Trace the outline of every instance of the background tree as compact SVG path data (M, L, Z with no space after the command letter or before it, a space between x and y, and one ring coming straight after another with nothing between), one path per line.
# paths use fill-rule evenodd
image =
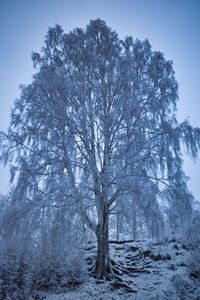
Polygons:
M3 134L2 141L4 148L2 158L5 162L12 161L14 165L11 169L13 176L16 172L19 178L16 189L23 189L23 193L34 202L38 197L43 200L53 196L58 204L61 195L66 206L75 203L77 210L83 221L96 235L98 247L94 272L97 278L107 277L112 270L109 257L109 215L118 201L131 194L134 203L138 201L145 209L145 216L150 232L159 226L155 225L155 217L159 217L158 200L163 186L167 187L166 198L173 206L178 200L180 204L187 189L181 184L184 180L184 173L180 171L178 177L176 170L181 170L181 142L185 143L194 158L200 145L200 129L194 129L186 122L178 124L175 113L178 96L178 89L171 61L166 61L162 52L152 51L148 39L142 42L128 37L123 40L100 19L90 22L85 31L78 28L66 35L59 25L49 29L41 53L33 53L33 62L37 71L31 84L21 87L21 96L15 103L11 117L11 123L7 134ZM191 197L185 197L186 204L180 207L187 210L191 205ZM174 189L177 195L174 199ZM24 173L22 181L20 175Z

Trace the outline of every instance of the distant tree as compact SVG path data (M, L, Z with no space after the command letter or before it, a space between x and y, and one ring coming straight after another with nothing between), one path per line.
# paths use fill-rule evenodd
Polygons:
M11 123L7 134L2 134L2 144L4 148L2 158L5 162L13 161L12 174L24 174L23 180L18 180L17 186L32 199L39 195L44 198L55 195L55 202L60 192L64 196L66 204L74 202L85 224L96 234L98 247L94 272L97 278L107 278L112 270L109 255L109 215L118 201L130 193L137 199L139 185L140 199L147 199L149 195L154 195L154 201L146 206L146 213L158 212L157 199L164 186L168 188L167 199L173 203L173 192L178 182L184 179L183 173L179 172L181 177L177 178L176 167L178 161L181 170L181 142L185 143L194 158L196 157L200 144L200 129L194 129L186 122L178 124L175 113L178 96L178 88L171 61L166 61L162 53L152 50L148 41L135 41L130 37L120 40L116 32L111 30L101 19L90 22L85 31L78 28L66 35L59 25L49 29L41 53L33 53L32 58L36 71L31 84L21 87L21 96L15 102L11 117ZM55 194L48 188L49 178L56 178L57 190ZM145 219L151 225L155 224L150 216ZM146 198L142 197L142 187L145 187ZM177 189L177 199L181 200ZM185 190L181 189L181 197Z

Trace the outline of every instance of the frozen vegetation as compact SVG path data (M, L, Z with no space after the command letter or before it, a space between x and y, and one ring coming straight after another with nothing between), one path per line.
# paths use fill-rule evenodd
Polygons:
M117 275L115 279L107 282L103 281L99 281L87 276L83 282L77 287L70 287L67 292L56 294L45 294L46 299L52 300L83 299L99 299L111 299L115 300L122 299L150 299L154 300L159 299L168 299L177 300L175 299L195 300L200 299L200 290L199 269L200 257L199 252L196 252L198 258L193 256L190 251L193 247L188 243L184 241L179 241L174 238L164 242L140 241L121 243L116 241L110 244L110 253L111 257L117 266L115 272ZM85 255L89 265L88 268L89 269L91 261L95 256L95 246L89 246ZM197 247L195 251L200 251Z
M26 86L22 85L20 98L15 101L12 111L10 125L7 132L0 132L0 161L10 166L10 175L11 187L7 194L0 197L0 299L69 299L199 299L200 267L200 229L199 202L194 199L187 186L188 177L184 174L181 150L183 146L193 159L197 159L200 146L200 129L192 127L188 121L178 122L176 116L176 104L178 100L178 86L171 61L167 61L161 52L153 51L148 40L141 41L128 37L123 40L100 19L91 21L85 30L77 28L66 35L58 24L48 30L41 53L33 53L32 58L35 69L32 83Z

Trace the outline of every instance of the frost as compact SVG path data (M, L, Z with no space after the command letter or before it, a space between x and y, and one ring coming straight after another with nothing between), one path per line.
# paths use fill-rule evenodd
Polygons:
M85 30L78 28L65 35L59 24L48 30L41 53L33 53L32 58L36 72L30 85L21 86L21 95L15 102L12 110L10 126L7 133L0 133L0 160L10 165L12 188L5 197L1 197L1 212L0 250L3 268L1 275L3 282L3 294L9 297L17 293L19 300L35 289L44 290L64 289L70 285L81 285L82 279L84 249L88 242L97 242L95 257L91 264L89 273L98 280L116 280L113 285L134 292L136 287L131 288L126 280L119 282L118 273L124 273L124 268L119 256L112 260L109 250L109 240L122 240L152 239L159 243L168 238L182 239L192 217L195 202L187 186L188 179L183 170L183 162L181 158L181 147L183 143L193 158L197 157L200 144L200 130L191 126L187 121L179 124L176 118L176 105L178 98L178 88L171 61L166 61L164 54L159 51L152 51L149 41L133 40L130 36L121 42L116 32L111 30L103 20L97 19L90 22ZM147 248L139 256L159 264L169 260L170 253L163 254ZM190 244L185 244L186 249L193 251ZM175 270L177 266L171 262L171 270ZM198 243L193 235L192 245ZM128 275L135 267L129 266ZM180 246L176 244L177 249L180 253ZM180 284L177 278L177 289ZM11 292L7 290L11 284Z

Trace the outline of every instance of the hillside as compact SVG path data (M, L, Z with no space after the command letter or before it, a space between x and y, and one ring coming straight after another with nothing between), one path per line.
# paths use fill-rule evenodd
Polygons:
M68 290L60 293L46 294L44 299L51 300L77 300L81 299L90 300L94 299L98 300L111 299L115 300L122 299L174 299L200 299L200 274L198 269L191 271L191 249L179 241L173 240L163 243L155 243L150 241L122 242L110 241L110 254L115 278L108 282L100 281L96 281L91 275L91 267L94 261L96 249L96 245L89 244L85 255L86 267L88 271L86 276L82 283L76 284L69 286ZM39 294L44 295L39 293L36 298L39 299Z

